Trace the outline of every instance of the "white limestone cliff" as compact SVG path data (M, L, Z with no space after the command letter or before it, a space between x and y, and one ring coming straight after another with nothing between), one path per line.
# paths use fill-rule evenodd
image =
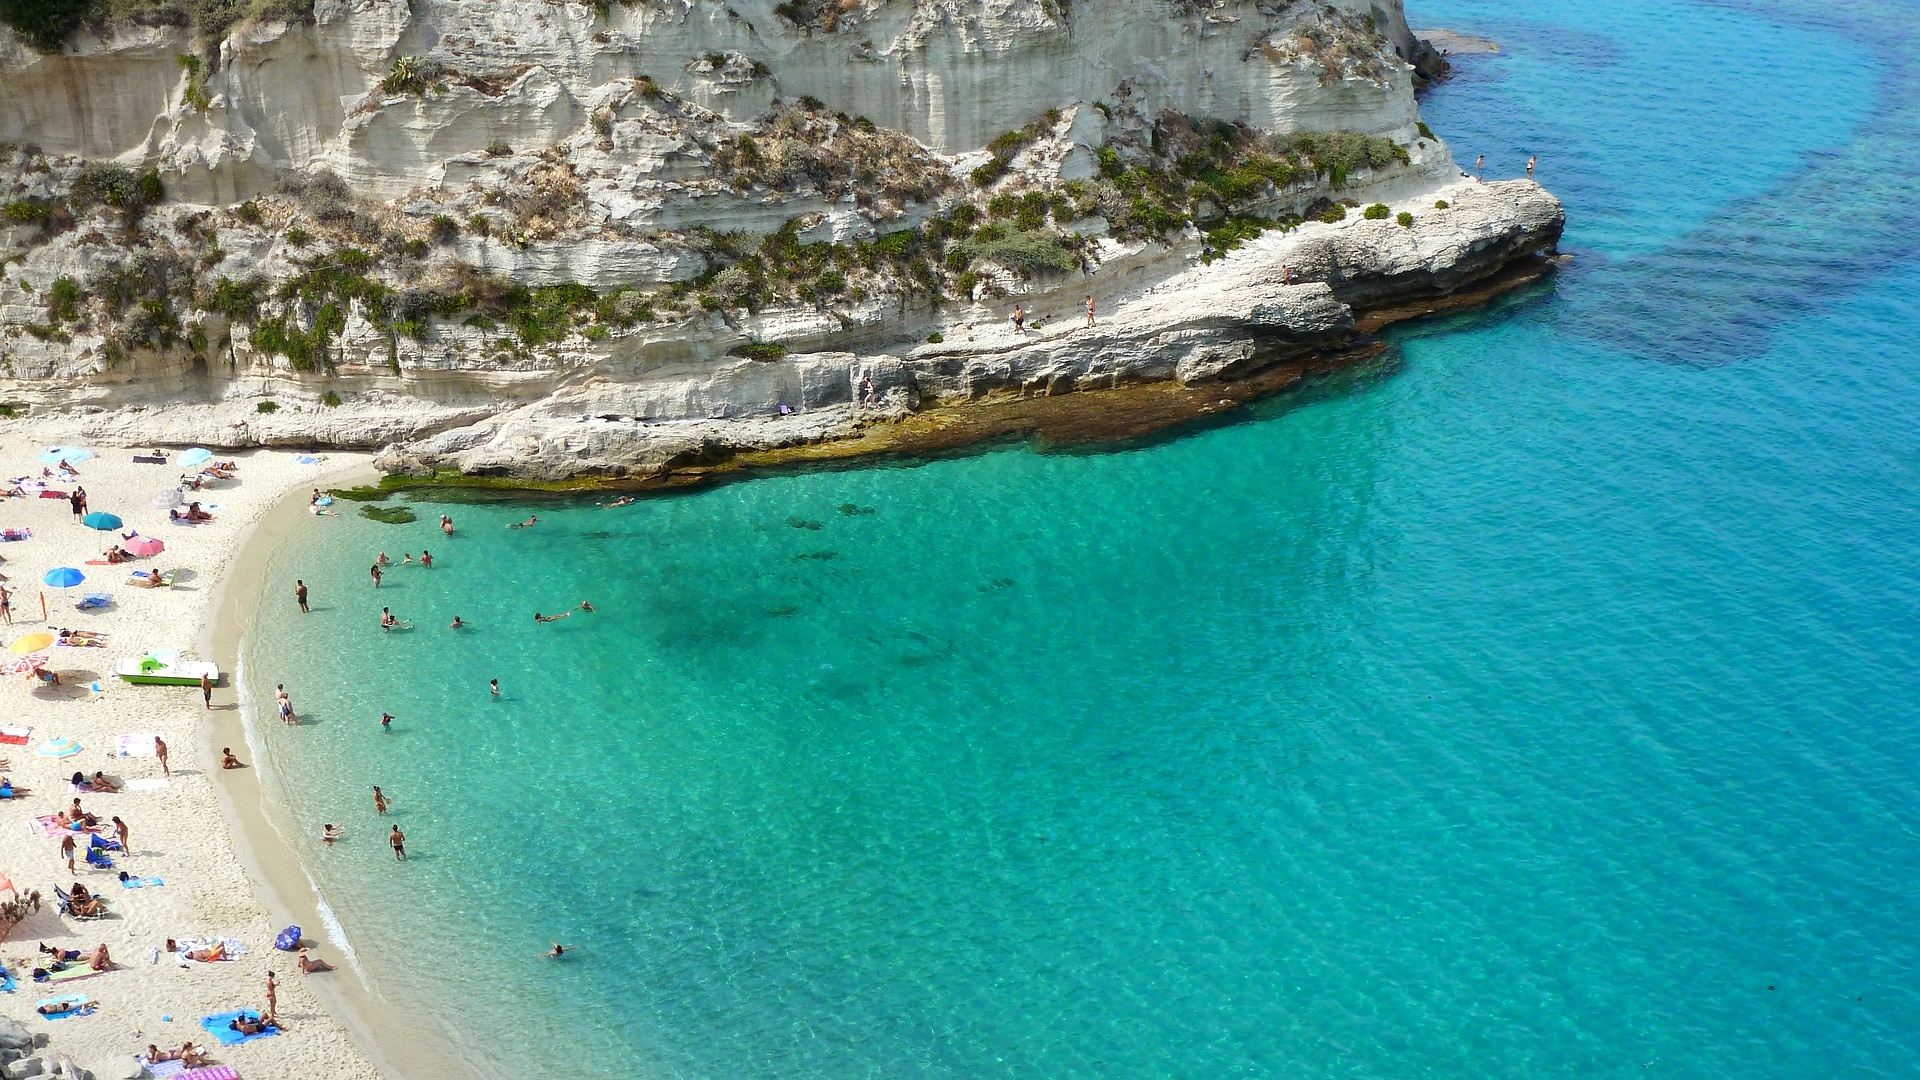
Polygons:
M95 410L98 437L140 442L399 444L389 463L525 476L643 476L694 446L828 439L884 415L1004 393L1051 393L1144 381L1229 379L1273 358L1350 341L1354 310L1465 287L1557 242L1559 205L1536 186L1462 186L1446 145L1420 125L1412 90L1421 51L1395 0L640 0L599 5L498 0L312 0L310 20L244 23L213 44L172 26L84 27L51 54L0 27L0 403L17 408ZM1016 302L1058 318L1094 292L1114 319L1094 333L1017 341L982 332ZM1042 248L1039 264L1004 263L990 231ZM1408 218L1299 222L1377 202ZM582 413L622 418L593 439L569 428ZM819 279L774 280L797 254L819 265ZM1295 137L1344 132L1338 154ZM1276 286L1281 263L1316 285ZM1222 260L1213 257L1262 227L1271 231ZM133 191L146 169L165 200ZM573 307L538 324L544 303Z

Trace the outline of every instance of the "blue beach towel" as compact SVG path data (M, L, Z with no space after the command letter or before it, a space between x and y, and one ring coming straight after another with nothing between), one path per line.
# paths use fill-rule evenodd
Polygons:
M62 1019L75 1015L84 1015L94 1010L88 996L84 993L40 1000L36 1005L64 1005L70 1007L56 1013L36 1013L48 1020Z
M244 1035L228 1026L233 1021L243 1016L256 1020L260 1014L254 1010L241 1010L203 1017L200 1022L202 1027L217 1041L224 1046L232 1046L257 1039L279 1034L278 1026L269 1026L267 1030L257 1035Z
M128 877L121 881L123 888L133 889L164 886L164 881L159 877Z
M11 993L15 991L18 985L17 981L10 971L0 966L0 992Z

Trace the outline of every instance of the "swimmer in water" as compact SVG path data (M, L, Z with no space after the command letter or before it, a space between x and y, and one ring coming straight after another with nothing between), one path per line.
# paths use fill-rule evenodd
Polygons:
M552 942L552 948L544 955L550 958L560 958L570 949L574 949L574 946L568 945L564 946L557 942Z
M578 609L584 611L591 613L595 612L596 610L591 604L590 602L584 600L578 605Z
M454 630L461 629L465 625L460 617L457 614L453 619L448 628Z
M537 524L537 515L531 515L525 522L515 523L510 523L507 527L511 529L517 529L529 527Z
M383 732L390 730L390 725L394 718L391 713L383 711L380 718L380 722Z
M546 623L569 617L572 611L554 615L544 615L536 611L533 617L537 623Z
M636 501L634 497L630 496L622 496L609 503L605 504L603 508L614 508L628 505Z
M440 519L440 525L442 532L450 538L454 532L454 527L450 517L443 514Z
M497 678L490 681L490 691L492 696L498 698L501 692Z
M323 843L330 848L342 835L342 831L336 826L330 823L323 824L323 832L322 837Z

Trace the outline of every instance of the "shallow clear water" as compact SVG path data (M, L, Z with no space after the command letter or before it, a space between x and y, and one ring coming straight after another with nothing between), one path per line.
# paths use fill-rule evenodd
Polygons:
M442 543L430 503L415 526L324 520L280 554L246 661L256 699L284 680L311 724L259 729L308 862L382 990L417 1001L496 1073L603 1077L1912 1075L1920 1053L1920 781L1916 476L1920 267L1904 248L1920 168L1910 3L1702 5L1657 0L1562 3L1538 10L1462 1L1416 5L1413 22L1488 33L1504 46L1424 102L1431 126L1505 176L1533 152L1569 209L1572 264L1552 285L1470 317L1402 329L1388 358L1263 405L1250 420L1115 453L1060 455L1019 448L920 465L782 476L615 509L540 504L534 530L506 530L529 506L449 506L461 533ZM392 793L414 858L396 867L371 811L370 784ZM375 595L368 562L427 545L435 568L395 568ZM586 598L603 610L536 627L530 616ZM328 852L311 840L323 820L348 823L350 841ZM315 614L292 612L293 577L314 586ZM383 603L420 628L383 636ZM561 964L537 956L554 938L581 946Z

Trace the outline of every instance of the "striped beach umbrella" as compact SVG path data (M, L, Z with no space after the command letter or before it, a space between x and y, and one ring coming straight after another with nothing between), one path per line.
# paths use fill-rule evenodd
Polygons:
M61 737L51 739L35 749L38 755L54 758L62 758L69 757L79 754L83 748L78 741L70 738Z
M26 655L8 657L0 666L0 675L25 675L36 674L45 669L49 661L48 656L42 652Z

